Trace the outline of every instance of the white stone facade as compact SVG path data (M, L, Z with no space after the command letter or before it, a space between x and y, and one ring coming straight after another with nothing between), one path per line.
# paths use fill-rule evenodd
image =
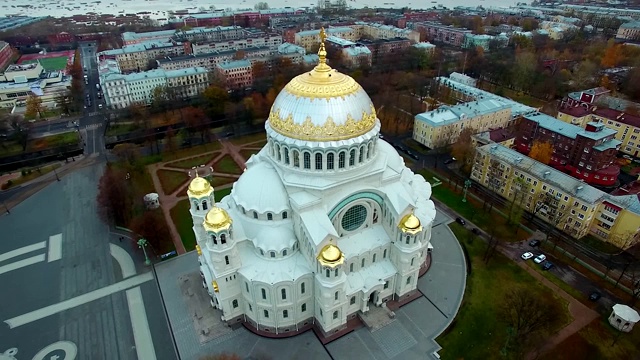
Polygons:
M245 321L258 331L293 335L315 323L325 334L332 334L346 327L347 320L389 300L400 300L415 293L420 270L425 263L430 248L432 223L435 217L430 184L407 168L393 147L379 138L380 123L375 117L370 99L361 88L319 100L301 93L292 94L298 85L328 68L321 53L317 69L293 79L275 100L270 118L266 123L267 145L247 161L246 171L234 185L231 194L214 204L213 188L201 178L194 179L188 190L204 286L212 297L212 306L222 311L223 320L232 323ZM319 136L333 139L314 140L301 133L296 136L282 129L296 129L296 125L323 127L327 131ZM358 135L333 136L332 127L350 126L365 121L370 127L358 126ZM345 84L350 78L334 72L317 83ZM275 113L294 122L292 126L282 126Z

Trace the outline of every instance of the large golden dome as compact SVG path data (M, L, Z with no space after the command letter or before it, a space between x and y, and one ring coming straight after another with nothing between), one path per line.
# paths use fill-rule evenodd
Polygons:
M401 218L400 222L398 226L403 232L413 234L420 232L422 228L420 220L412 213L410 213Z
M197 171L195 178L190 182L187 193L191 197L197 197L206 196L210 195L213 190L210 184L207 180L203 178L198 176Z
M228 214L224 209L214 206L207 214L204 221L203 225L206 231L216 231L225 230L229 229L232 223L232 220Z
M326 62L326 52L324 44L325 34L322 28L320 33L321 41L319 53L319 64L311 71L297 76L288 83L276 98L270 112L268 124L271 128L282 135L296 139L314 141L330 141L341 140L355 137L365 134L374 128L377 120L376 113L370 98L362 88L354 79L331 68Z
M327 266L334 267L343 263L344 261L344 256L340 249L334 244L330 243L322 248L317 258L322 265Z

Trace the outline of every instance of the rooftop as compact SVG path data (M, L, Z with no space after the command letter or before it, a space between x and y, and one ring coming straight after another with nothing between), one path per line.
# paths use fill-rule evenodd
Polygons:
M538 123L540 127L544 128L572 139L576 139L578 135L591 139L598 140L603 139L609 136L615 135L618 131L604 127L598 132L587 131L581 127L571 124L562 121L545 114L536 112L536 113L525 115L525 118Z
M165 70L165 74L167 78L186 76L193 75L206 74L207 72L206 68L200 67L194 67L190 68L186 68L173 70Z
M441 83L464 94L472 97L477 100L488 99L494 99L510 106L512 113L512 118L537 111L537 109L533 108L512 100L494 94L490 92L479 89L473 86L470 86L444 77L440 77L436 79Z
M626 124L636 127L640 127L640 116L628 114L622 111L612 109L602 108L596 108L593 112L593 114L615 121Z
M431 49L436 47L437 46L428 42L420 42L413 45L413 46L417 48L424 49Z
M329 34L337 34L347 32L352 32L353 30L352 28L348 27L330 27L326 29L325 28L325 32ZM296 35L303 36L319 36L320 32L319 28L318 30L311 30L303 31L296 33Z
M304 48L297 45L286 42L278 46L278 53L283 54L290 54L299 53L304 55L307 52Z
M498 100L492 99L485 99L461 104L453 106L442 106L438 109L416 115L416 119L430 124L432 126L441 126L450 124L467 119L472 119L476 117L496 112L510 108L509 105L503 103Z
M238 68L245 67L251 67L251 63L249 60L243 59L244 60L239 60L231 61L219 64L217 66L225 70Z
M630 22L624 23L620 25L620 28L623 29L640 29L640 21L632 21Z
M328 36L326 39L326 41L336 44L340 46L351 46L355 45L355 42L354 42L344 39L334 36Z
M365 46L352 46L354 47L349 47L343 50L349 55L352 56L368 55L371 55L371 51Z
M583 106L572 106L574 107L566 106L562 106L558 111L565 114L570 115L574 117L582 117L591 114L591 111Z

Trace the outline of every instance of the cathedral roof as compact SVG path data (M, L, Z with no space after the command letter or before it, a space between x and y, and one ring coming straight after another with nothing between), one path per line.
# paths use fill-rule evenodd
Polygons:
M210 184L207 180L203 178L198 176L197 171L195 178L190 182L187 193L189 197L200 197L209 195L214 191Z
M287 84L274 101L269 117L269 124L272 129L285 136L295 139L313 141L334 141L347 139L363 135L375 127L377 119L375 110L369 97L359 84L352 78L333 69L326 62L326 53L324 42L326 37L323 29L320 34L321 42L318 54L320 63L312 70L296 77Z
M254 210L260 213L265 213L270 212L278 214L289 209L288 194L278 174L271 164L264 162L259 162L253 166L249 166L239 179L234 185L232 193L232 197L236 203L247 210Z
M203 225L206 231L216 231L225 230L231 227L232 222L231 218L225 209L215 206L208 212L205 218Z

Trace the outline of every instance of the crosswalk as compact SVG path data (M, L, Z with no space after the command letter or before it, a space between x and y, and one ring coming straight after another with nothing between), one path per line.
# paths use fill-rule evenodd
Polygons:
M94 130L99 128L103 126L103 124L102 123L99 123L95 124L88 125L84 128L87 130Z
M89 112L88 115L90 117L96 116L101 112L95 111L93 112Z

